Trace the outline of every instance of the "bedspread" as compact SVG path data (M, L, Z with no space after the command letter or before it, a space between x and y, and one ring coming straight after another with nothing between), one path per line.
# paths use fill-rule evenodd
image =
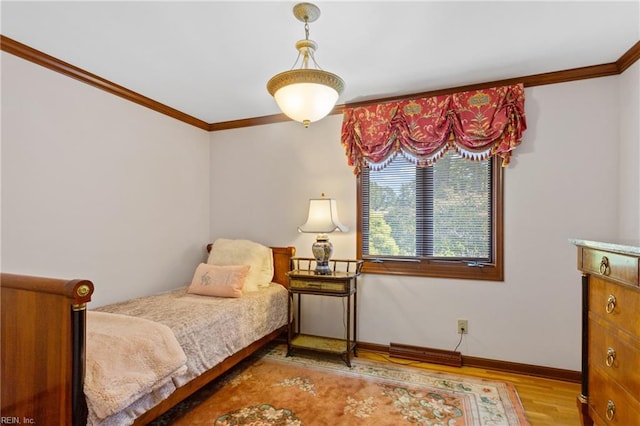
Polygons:
M221 298L186 294L186 287L164 294L136 299L99 308L96 310L140 317L165 324L172 330L187 356L187 373L174 379L176 386L181 386L195 377L219 363L229 356L287 323L287 290L279 284L273 283L268 287L256 292L245 292L241 298Z

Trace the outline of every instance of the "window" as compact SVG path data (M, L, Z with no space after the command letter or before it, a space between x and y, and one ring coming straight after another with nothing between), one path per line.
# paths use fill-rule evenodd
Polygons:
M364 167L358 181L358 256L366 261L362 272L373 273L492 280L503 280L502 201L502 170L496 157L482 161L469 161L450 150L430 167L417 167L399 155L388 165L379 171Z

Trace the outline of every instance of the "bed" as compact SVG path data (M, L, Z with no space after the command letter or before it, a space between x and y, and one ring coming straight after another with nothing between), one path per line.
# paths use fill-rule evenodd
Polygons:
M88 280L63 280L2 273L1 322L2 375L1 406L3 420L16 423L84 425L88 422L104 424L146 424L172 407L280 335L287 327L287 318L272 314L270 309L257 309L261 304L255 300L265 294L275 304L287 303L287 276L295 251L294 247L270 247L273 270L273 281L258 292L246 292L240 297L214 297L186 292L193 287L198 268L191 286L178 288L174 291L87 310L95 286ZM170 379L155 385L123 410L110 414L106 419L95 413L92 393L85 386L97 376L91 372L99 371L93 354L98 346L95 332L101 332L98 319L101 315L107 319L111 316L146 321L171 330L170 335L178 341L186 358L180 368L171 367ZM233 318L220 319L211 315L212 320L218 327L202 322L209 305L217 310L222 299L229 301L245 322L248 316L255 317L254 333L239 333ZM209 334L196 338L182 326L194 321L201 330L209 330ZM165 315L156 309L168 300L174 311ZM202 341L218 342L219 348L200 348ZM208 245L210 264L218 243ZM190 313L180 314L178 310L181 304L187 306ZM185 341L195 343L197 349L185 345ZM220 327L231 331L221 334ZM101 345L111 345L109 339ZM113 322L105 322L110 329ZM135 327L130 327L135 338ZM239 303L247 304L243 309Z

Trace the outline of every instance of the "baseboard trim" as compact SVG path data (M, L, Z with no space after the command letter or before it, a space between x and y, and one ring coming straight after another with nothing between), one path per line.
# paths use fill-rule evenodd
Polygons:
M563 369L519 363L468 356L462 355L462 366L469 367L479 368L517 374L532 376L575 383L581 383L582 375L580 371L567 370ZM363 342L358 342L357 347L364 350L389 354L392 345L385 345ZM430 351L432 349L426 348L422 348L426 351ZM417 359L417 361L428 362L421 359Z
M462 358L460 352L451 351L432 348L427 348L401 344L391 342L389 348L389 355L393 357L420 361L457 367L462 367Z

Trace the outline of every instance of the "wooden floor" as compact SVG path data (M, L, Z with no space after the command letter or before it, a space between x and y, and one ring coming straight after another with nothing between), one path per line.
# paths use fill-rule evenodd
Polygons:
M409 364L434 370L467 375L510 382L515 385L531 426L575 426L579 425L578 409L576 403L576 399L580 392L580 384L508 373L471 367L463 367L459 368L419 362L389 357L389 354L359 349L358 357L374 360L392 362L400 364Z

